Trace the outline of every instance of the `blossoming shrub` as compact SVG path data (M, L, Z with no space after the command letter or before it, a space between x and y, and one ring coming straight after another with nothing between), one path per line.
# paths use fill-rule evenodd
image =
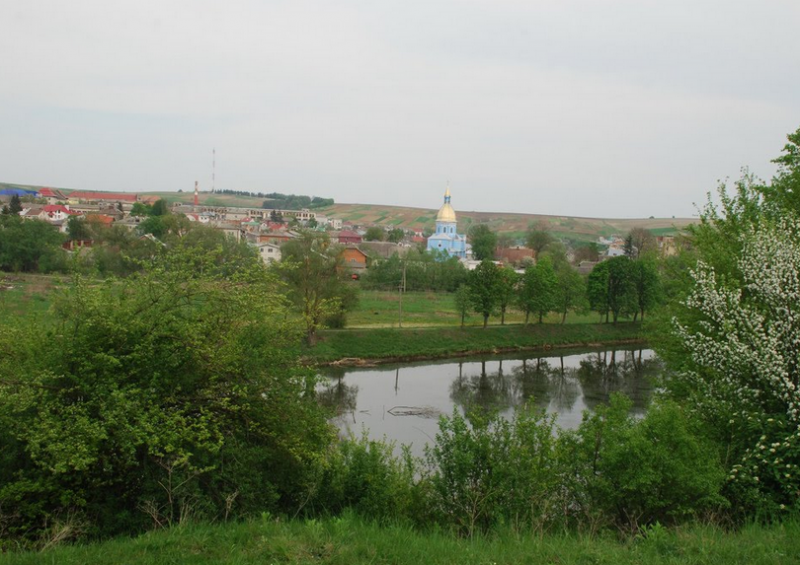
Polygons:
M728 492L739 510L772 512L793 507L800 510L800 396L797 388L800 371L800 223L795 220L783 220L773 224L764 222L743 232L741 236L741 253L737 262L738 277L719 276L712 266L700 261L692 273L694 285L685 302L690 314L675 321L676 332L686 356L684 368L671 387L686 395L696 411L727 447Z

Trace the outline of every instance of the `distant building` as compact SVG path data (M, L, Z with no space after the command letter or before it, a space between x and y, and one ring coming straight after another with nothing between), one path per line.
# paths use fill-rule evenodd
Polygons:
M351 247L349 246L342 250L342 257L344 266L352 272L357 273L366 269L367 265L367 255L362 251L356 247Z
M535 262L534 258L535 254L533 250L529 248L522 247L516 246L518 247L502 248L498 248L495 253L495 259L501 261L505 264L519 265L527 261L533 263Z
M657 236L656 239L658 248L661 255L666 257L670 256L674 256L678 254L678 247L676 239L674 236Z
M444 194L444 202L437 215L435 233L428 238L427 247L429 251L434 250L446 252L449 256L455 256L461 258L466 258L470 247L467 243L466 236L457 233L457 220L455 212L450 203L451 198L449 186Z
M72 191L67 197L70 204L76 204L86 202L121 202L134 203L140 200L137 194L127 193L104 192L84 191Z
M60 190L47 187L42 187L39 192L39 197L46 199L48 204L55 204L59 202L67 202L67 198Z
M263 262L267 264L274 262L279 262L281 259L281 253L280 246L272 243L259 243L255 245Z
M362 237L357 233L353 231L348 230L344 230L338 233L337 239L338 243L343 244L360 244L362 241Z

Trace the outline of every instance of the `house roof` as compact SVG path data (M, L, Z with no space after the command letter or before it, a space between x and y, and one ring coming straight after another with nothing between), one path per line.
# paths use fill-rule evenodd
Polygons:
M87 221L100 223L105 225L109 225L114 224L115 218L111 216L103 214L91 214L87 216Z
M25 196L37 196L37 192L35 190L31 190L18 188L6 188L4 189L0 189L0 195L11 196L15 196L15 195L20 197Z
M138 195L127 193L104 192L84 191L73 191L67 197L71 199L90 200L104 200L113 201L134 202L138 202Z
M45 205L42 209L44 212L50 214L60 212L70 215L80 215L80 213L72 210L63 205Z
M348 230L344 230L340 232L339 231L338 238L356 238L361 239L361 235L353 231Z
M44 187L39 190L39 196L47 198L54 198L62 200L66 200L67 198L60 190L47 187Z

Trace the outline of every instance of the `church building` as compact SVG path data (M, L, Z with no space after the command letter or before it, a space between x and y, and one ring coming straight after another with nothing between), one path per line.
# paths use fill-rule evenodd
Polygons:
M451 199L449 185L444 196L444 202L437 215L435 233L428 238L427 249L429 250L445 251L448 255L462 258L466 258L469 247L467 243L466 236L457 233L457 221L455 212L450 203Z

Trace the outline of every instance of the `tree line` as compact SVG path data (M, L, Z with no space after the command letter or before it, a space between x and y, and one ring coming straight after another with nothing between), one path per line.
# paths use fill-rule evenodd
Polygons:
M262 204L262 208L267 209L276 209L293 210L321 208L331 206L335 203L333 198L311 197L305 195L301 195L274 193L270 193L263 196L269 200L265 200Z

